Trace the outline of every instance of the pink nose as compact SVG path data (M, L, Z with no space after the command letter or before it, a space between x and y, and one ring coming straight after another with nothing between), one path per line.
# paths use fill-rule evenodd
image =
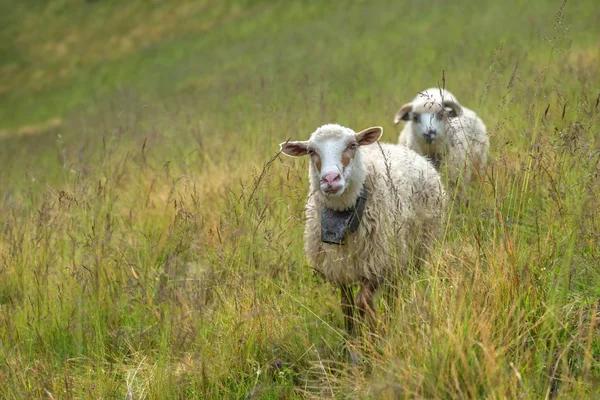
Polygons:
M339 173L335 172L328 172L322 176L322 182L331 185L337 182L341 179L341 175Z

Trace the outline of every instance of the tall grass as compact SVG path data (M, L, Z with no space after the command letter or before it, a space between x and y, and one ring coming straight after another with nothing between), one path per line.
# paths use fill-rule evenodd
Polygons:
M600 193L599 92L598 9L594 2L414 2L373 1L350 4L231 2L205 16L200 6L171 14L157 3L132 2L125 10L136 18L108 20L117 32L145 31L149 19L162 26L164 36L138 38L123 52L104 48L98 18L118 12L122 5L109 1L79 3L65 0L12 8L3 36L42 19L48 30L33 30L5 54L20 53L2 64L6 71L26 83L0 95L3 134L0 147L0 398L346 398L595 398L600 396L600 252ZM491 161L482 178L469 190L469 208L455 205L426 269L404 274L395 310L381 323L377 339L358 348L363 364L349 365L337 292L307 266L302 250L303 210L308 187L306 161L279 158L276 144L291 137L304 138L322 123L337 122L358 129L377 124L385 127L384 141L395 141L398 136L391 123L394 111L417 91L441 82L443 70L447 87L485 120L491 136ZM61 43L68 34L64 21L72 21L96 51L59 79L33 81L37 68L28 51ZM38 63L45 76L58 72L71 58ZM60 118L60 124L43 124L51 118Z

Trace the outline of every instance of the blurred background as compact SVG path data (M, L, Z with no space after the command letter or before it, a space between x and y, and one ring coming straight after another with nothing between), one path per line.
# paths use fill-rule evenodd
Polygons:
M220 1L0 0L0 314L1 322L0 398L313 398L356 396L360 398L592 398L599 394L600 350L598 323L600 222L598 218L598 114L600 98L600 7L597 1L512 0L508 1L327 1L224 0ZM470 208L454 208L430 270L404 282L398 315L386 327L385 341L363 350L366 367L355 371L346 363L337 294L313 274L302 253L303 208L307 189L307 161L278 158L278 144L290 138L304 140L320 125L333 121L357 130L378 124L384 127L383 141L396 142L400 128L391 123L395 112L421 90L442 84L485 120L491 139L490 164L485 176L472 191Z

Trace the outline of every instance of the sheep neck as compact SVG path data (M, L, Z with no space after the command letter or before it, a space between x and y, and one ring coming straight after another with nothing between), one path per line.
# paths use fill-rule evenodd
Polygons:
M347 236L357 230L361 222L367 199L367 192L364 183L353 207L346 210L340 211L334 210L330 208L324 207L322 211L321 236L322 243L335 244L339 245L344 244Z

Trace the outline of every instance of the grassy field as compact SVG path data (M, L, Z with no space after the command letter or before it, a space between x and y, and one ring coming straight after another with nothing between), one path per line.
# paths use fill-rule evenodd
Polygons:
M520 398L600 398L600 7L595 0L430 1L278 2L265 0L175 1L58 0L17 2L0 0L0 397L8 399L165 398ZM491 136L491 161L482 180L471 187L469 208L453 205L443 234L425 271L407 273L400 284L400 300L378 328L379 338L361 344L362 365L349 365L344 350L347 344L337 292L312 272L302 252L303 208L307 191L307 162L277 156L278 144L288 138L305 139L322 123L337 122L357 130L374 125L384 126L383 141L396 141L399 130L391 124L394 112L420 90L443 83L461 102L481 114Z

